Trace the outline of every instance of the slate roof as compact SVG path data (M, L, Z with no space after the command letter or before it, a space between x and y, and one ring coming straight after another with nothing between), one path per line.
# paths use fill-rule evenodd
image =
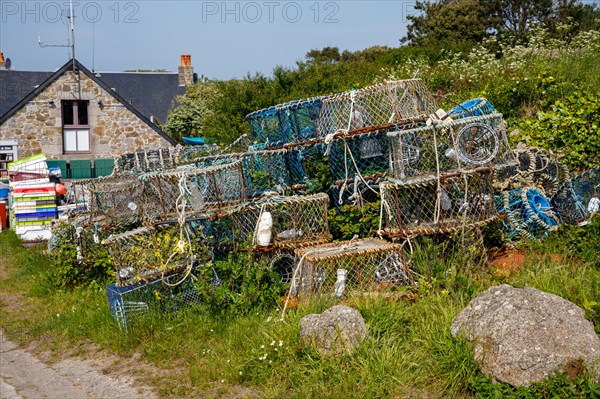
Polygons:
M102 76L97 76L76 60L70 60L54 73L49 73L44 80L35 84L22 98L18 99L27 89L27 84L31 84L36 79L44 79L44 72L27 72L23 75L16 75L24 80L19 81L12 77L12 73L22 74L24 72L0 70L0 124L4 123L9 117L25 105L34 97L59 77L69 70L73 70L73 63L77 70L81 71L98 84L171 144L176 145L175 141L165 133L154 123L150 119L151 115L157 116L163 123L166 118L168 107L163 111L164 119L155 114L145 115L139 109L154 110L159 108L152 103L160 104L171 103L179 90L186 90L178 86L178 74L164 74L168 75L174 75L177 83L176 90L170 90L172 97L167 99L167 93L162 92L163 100L157 102L158 94L151 89L143 85L149 86L151 81L142 79L127 81L116 76L111 85L107 84L105 80L101 80ZM116 73L113 75L130 75L129 73ZM159 79L163 84L169 80ZM123 90L125 98L119 93ZM5 91L4 87L13 88ZM139 106L133 106L137 101ZM138 74L132 73L131 75L142 75ZM160 74L149 74L155 76Z
M149 119L153 117L161 123L165 122L168 114L168 110L175 105L174 98L185 93L185 87L179 85L179 78L177 73L168 72L162 73L126 72L101 72L93 74L97 79L103 82L110 88L114 88L116 92L126 101ZM0 120L4 119L5 114L22 100L39 85L55 73L53 72L45 72L0 70Z

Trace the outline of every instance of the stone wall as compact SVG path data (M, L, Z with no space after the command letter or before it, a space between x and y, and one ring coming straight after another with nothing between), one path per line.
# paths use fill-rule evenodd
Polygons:
M81 159L108 158L145 149L154 149L172 146L168 141L139 118L82 72L67 71L19 110L0 126L0 138L5 139L14 139L18 141L18 156L21 158L43 152L48 159ZM63 147L61 107L61 100L89 100L88 116L90 128L90 153L64 154Z

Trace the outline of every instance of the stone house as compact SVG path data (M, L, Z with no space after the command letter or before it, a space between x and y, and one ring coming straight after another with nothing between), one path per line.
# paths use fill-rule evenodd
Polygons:
M148 149L162 148L175 145L175 141L160 129L158 121L164 122L176 96L184 93L186 85L195 83L196 76L193 72L189 55L182 55L178 73L103 73L92 72L75 59L70 60L54 73L17 71L8 70L4 66L4 59L0 51L0 141L18 141L17 152L20 158L43 152L48 159L70 161L77 159L113 158L123 154Z

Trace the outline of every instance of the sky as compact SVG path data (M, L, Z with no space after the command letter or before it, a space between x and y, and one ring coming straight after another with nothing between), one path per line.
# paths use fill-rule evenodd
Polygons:
M276 65L293 66L310 50L336 45L341 50L359 50L375 45L399 46L399 39L406 35L407 16L415 13L413 1L391 0L295 1L279 0L235 1L156 1L74 0L75 57L90 69L94 68L99 71L119 71L135 69L164 69L176 72L181 54L190 54L195 72L211 79L241 78L248 73L258 72L269 75ZM44 1L0 0L0 50L11 60L13 70L53 71L61 67L69 58L69 49L65 47L51 47L46 45L64 45L68 43L68 0ZM46 47L39 47L38 37Z

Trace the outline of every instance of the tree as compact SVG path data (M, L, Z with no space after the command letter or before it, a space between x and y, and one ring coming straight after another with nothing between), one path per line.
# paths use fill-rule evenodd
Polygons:
M176 98L178 104L177 107L171 110L164 125L162 127L164 131L176 141L181 141L181 137L203 137L203 132L204 122L212 113L209 103L214 92L210 82L206 84L198 84L187 87L185 94Z
M441 46L460 47L471 46L484 38L489 27L489 22L486 17L489 13L484 2L479 0L443 0L435 2L425 1L416 1L415 10L422 12L418 15L408 16L409 22L407 36L401 41L418 46L429 47Z
M339 62L341 58L340 52L338 47L325 47L321 50L315 49L311 50L306 54L306 58L308 63L319 64L333 64Z

